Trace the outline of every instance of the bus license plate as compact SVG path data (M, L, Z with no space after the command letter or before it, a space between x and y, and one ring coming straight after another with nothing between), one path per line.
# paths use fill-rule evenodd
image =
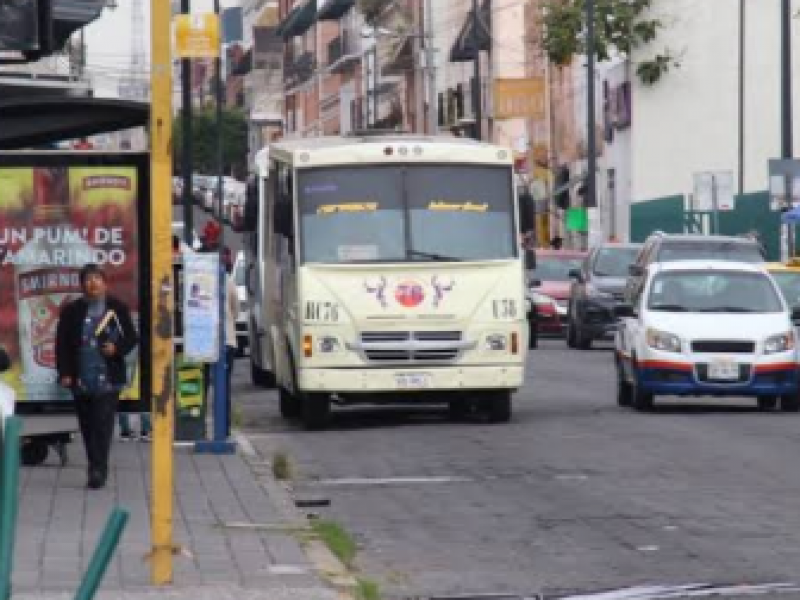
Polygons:
M716 360L710 363L709 368L709 379L720 381L731 381L739 379L739 365L735 362L722 359L724 360Z
M395 375L396 384L399 389L423 389L429 387L430 383L430 375L427 373L407 373Z

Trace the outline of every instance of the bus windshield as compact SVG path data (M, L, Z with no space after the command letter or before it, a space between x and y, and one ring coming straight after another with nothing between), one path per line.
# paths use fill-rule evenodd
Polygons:
M514 230L511 169L506 167L450 165L399 165L383 166L321 168L300 171L298 178L299 211L301 216L302 258L305 263L335 263L492 260L514 258L516 254Z

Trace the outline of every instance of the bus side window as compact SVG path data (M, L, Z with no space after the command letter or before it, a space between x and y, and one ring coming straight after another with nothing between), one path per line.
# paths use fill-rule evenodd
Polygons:
M275 203L275 212L274 216L276 233L290 240L290 249L294 234L293 203L291 173L289 168L285 166L279 167L277 196Z

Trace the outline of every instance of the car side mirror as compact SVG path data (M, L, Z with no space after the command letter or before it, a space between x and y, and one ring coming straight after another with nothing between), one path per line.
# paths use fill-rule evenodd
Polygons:
M616 318L631 318L636 317L636 311L633 305L625 303L626 304L621 304L614 307L614 314Z
M569 278L574 279L577 281L582 283L583 279L582 274L580 269L571 269L568 274Z
M632 276L637 277L643 276L645 272L644 268L641 265L633 264L628 267L629 274Z
M0 372L4 372L8 370L11 366L11 360L7 352L4 348L0 348Z
M530 249L526 249L524 258L525 262L525 270L535 270L537 265L536 254L534 250Z
M794 306L791 310L791 317L790 315L791 320L795 326L800 326L800 305Z
M541 287L542 283L541 280L537 279L533 278L535 279L530 279L528 283L528 287L531 288Z

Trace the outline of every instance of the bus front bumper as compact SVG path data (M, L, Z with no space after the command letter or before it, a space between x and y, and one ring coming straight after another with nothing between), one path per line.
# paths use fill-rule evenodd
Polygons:
M385 392L392 393L414 391L453 391L515 389L522 387L524 380L524 367L519 365L472 366L464 367L435 367L419 365L400 368L385 368L359 369L313 368L299 369L299 389L310 392L327 392L334 393Z

